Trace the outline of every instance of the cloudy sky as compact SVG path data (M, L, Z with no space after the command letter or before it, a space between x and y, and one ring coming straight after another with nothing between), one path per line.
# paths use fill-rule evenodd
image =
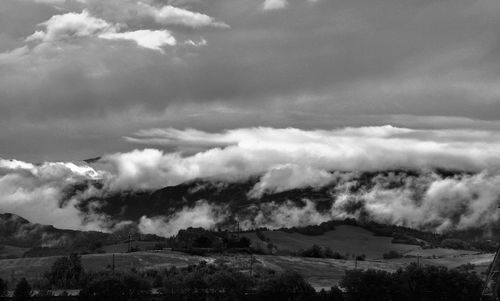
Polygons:
M259 126L276 128L323 129L389 124L400 127L418 129L464 129L499 130L500 90L500 1L493 0L209 0L2 0L0 13L0 157L39 162L46 160L77 160L149 146L168 150L171 145L152 140L148 143L136 137L155 129L179 129L192 128L210 133Z

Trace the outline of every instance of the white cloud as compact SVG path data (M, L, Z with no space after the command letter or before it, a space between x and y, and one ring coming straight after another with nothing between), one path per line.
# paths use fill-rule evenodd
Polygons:
M169 5L166 5L158 8L145 3L139 3L138 10L140 14L147 15L153 18L157 23L165 25L182 25L192 27L194 28L211 26L218 27L228 27L228 25L222 22L218 22L208 15Z
M260 180L249 193L249 196L256 198L261 197L265 192L274 193L300 188L309 187L322 187L333 181L337 177L332 173L321 169L317 169L306 166L300 166L292 164L287 164L285 165L275 167L265 173Z
M367 216L376 221L440 231L490 225L498 219L495 208L500 194L500 134L496 132L465 130L417 130L386 126L378 127L349 128L330 130L301 130L297 129L249 128L231 130L220 133L210 133L194 130L157 129L140 131L135 139L144 143L152 139L170 146L177 144L190 148L197 145L207 149L187 156L179 152L168 153L154 148L107 155L92 165L56 162L47 162L39 165L13 160L0 160L0 211L15 213L34 221L72 229L111 229L117 223L100 214L79 212L77 204L90 196L101 196L108 191L157 189L200 178L231 182L259 175L261 180L247 193L255 197L270 193L308 187L318 188L332 184L331 209L318 211L314 202L306 200L303 207L289 201L283 204L273 203L254 205L254 215L238 217L247 227L260 226L278 227L314 224L334 218ZM212 227L226 218L222 207L199 202L194 208L186 208L168 217L142 217L141 230L145 233L153 233L168 236L187 226ZM417 176L411 173L381 174L354 191L348 187L359 187L358 174L364 171L383 171L395 169L408 169L421 170ZM103 190L90 188L66 200L64 192L75 183L98 179L104 183ZM454 177L445 178L429 170L434 168L443 168L476 173L471 175L463 173ZM390 183L403 183L395 186Z
M96 180L101 179L105 176L105 172L97 171L90 167L83 164L79 165L73 163L49 162L39 165L35 165L21 161L0 159L0 212L14 213L28 219L32 222L53 225L60 228L71 229L106 231L113 227L113 222L104 215L98 214L92 211L93 206L90 206L91 211L84 214L76 207L81 200L99 194L95 188L90 188L78 193L67 199L65 193L71 186L86 180Z
M135 142L162 144L169 146L176 145L190 149L197 145L208 149L186 157L178 153L165 153L154 149L138 150L125 154L116 154L107 156L103 159L112 166L134 165L133 169L141 172L131 173L127 172L129 167L117 173L114 185L121 187L134 184L143 187L156 188L160 185L172 185L200 177L213 177L234 181L263 174L286 164L291 164L300 170L327 171L370 171L403 168L419 169L438 168L472 171L476 172L487 170L495 173L500 171L500 135L495 132L464 130L416 130L385 126L381 127L346 128L328 131L324 130L314 130L308 131L296 129L251 128L230 130L220 133L208 133L190 129L183 131L173 129L142 131L131 140Z
M214 227L225 218L223 207L213 206L206 202L200 201L193 208L185 207L180 211L168 217L157 217L149 218L145 216L141 217L139 224L139 229L141 233L150 234L155 234L160 236L169 237L177 234L179 230L188 228L189 227L201 227L206 229L210 229Z
M262 6L264 10L272 10L285 8L288 4L287 0L265 0Z
M65 14L52 16L49 20L40 24L46 29L43 31L37 31L26 39L27 41L31 41L54 42L76 37L92 37L107 32L114 32L117 27L109 23L102 19L91 16L87 10L84 10L80 13L67 13Z
M166 45L172 46L176 45L176 39L172 36L170 32L166 30L137 30L137 31L117 33L115 32L104 33L99 35L100 38L110 40L128 40L136 42L139 46L150 49L155 50L162 51L162 47Z
M102 19L92 16L86 9L80 13L70 13L52 16L49 20L40 24L46 30L37 31L26 39L27 41L56 42L67 40L71 38L93 37L108 40L127 40L135 42L138 46L154 50L161 51L163 46L174 46L178 43L169 30L146 30L148 29L124 32L117 32L120 26L109 23Z
M401 225L416 228L424 228L440 232L455 229L461 230L473 227L479 227L485 229L498 220L499 216L496 209L500 194L500 176L490 176L486 172L474 175L464 175L452 178L442 178L434 174L422 175L416 178L404 174L399 180L405 185L399 188L385 187L381 184L375 185L371 190L343 196L347 199L357 200L363 203L364 212L377 222ZM341 201L335 203L331 213L340 213L345 212L345 204Z

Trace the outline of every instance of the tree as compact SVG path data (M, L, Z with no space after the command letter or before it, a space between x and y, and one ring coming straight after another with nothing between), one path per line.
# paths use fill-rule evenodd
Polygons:
M22 278L17 284L15 289L14 292L14 300L19 300L19 301L23 300L27 300L31 297L32 291L32 289L26 278Z
M126 287L118 277L114 275L102 275L92 280L86 285L82 289L80 292L80 300L93 300L97 301L116 300L126 300Z
M50 271L45 275L51 285L61 288L67 289L68 288L75 288L79 286L84 274L84 269L81 262L81 256L74 253L70 255L71 256L58 258L53 264Z
M134 274L127 274L123 275L121 280L126 289L125 293L128 298L135 298L145 294L149 293L151 289L151 285L145 280L141 278Z
M390 251L383 254L383 259L394 259L404 257L400 253L394 250L390 250Z
M212 290L217 293L223 293L231 300L238 300L244 293L247 290L253 285L253 279L249 276L242 273L226 267L227 268L222 268L213 273L214 274L207 273L208 275L204 277L208 287Z
M346 289L349 297L348 300L368 301L397 300L406 300L403 298L398 298L398 292L397 283L394 282L393 274L385 271L371 269L366 271L360 270L351 270L347 271L339 284ZM391 300L390 297L394 297Z
M7 293L7 282L5 281L1 278L0 279L0 297L2 297L6 295Z
M318 245L315 244L310 247L310 248L305 250L301 252L301 256L306 257L320 258L324 258L325 256L323 249Z
M285 300L292 296L301 299L305 299L313 297L315 295L315 291L311 285L305 281L301 275L295 271L286 271L262 281L257 288L257 293L259 297L259 300Z
M80 300L87 300L97 301L104 300L136 300L140 297L150 293L151 287L149 283L134 273L124 273L126 274L119 273L115 274L105 273L100 273L92 275L91 280L85 283L84 284L80 293Z
M445 267L429 266L421 267L416 264L412 264L403 269L401 269L393 273L377 270L355 270L347 271L340 284L347 292L348 300L368 301L387 300L406 300L410 301L431 300L470 301L479 300L481 292L482 281L475 273L462 269L452 269L450 270Z

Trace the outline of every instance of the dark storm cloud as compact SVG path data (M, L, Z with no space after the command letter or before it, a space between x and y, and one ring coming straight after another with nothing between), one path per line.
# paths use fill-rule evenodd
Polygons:
M329 128L338 126L394 123L402 126L429 127L429 119L436 128L453 126L497 128L500 103L498 46L500 2L493 0L467 1L366 0L312 1L289 0L283 7L264 10L264 1L143 1L157 10L146 10L135 1L67 1L56 1L8 0L1 10L0 61L0 135L6 143L2 146L1 155L17 153L30 159L38 155L29 153L29 143L18 138L42 135L47 154L63 146L73 153L95 155L92 151L82 151L81 144L93 144L94 152L112 151L124 145L120 138L142 128L159 127L193 127L211 130L261 125L268 126L294 126L306 128ZM49 30L41 24L57 14L80 13L87 8L90 17L103 20L116 28L112 40L101 39L104 29L48 42L22 42L35 32ZM143 47L134 39L116 39L140 30L169 30L177 44L161 46L162 52ZM2 16L20 15L20 20ZM163 9L168 6L180 9Z

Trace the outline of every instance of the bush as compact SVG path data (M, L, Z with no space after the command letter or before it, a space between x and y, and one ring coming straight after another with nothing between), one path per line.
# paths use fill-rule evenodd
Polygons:
M453 238L448 238L441 241L440 246L444 248L455 249L470 249L470 245L466 242L462 240Z
M320 258L345 259L343 260L348 259L344 256L338 252L334 252L331 248L327 247L321 247L318 245L311 246L311 247L300 252L299 253L298 255L303 257Z
M300 252L300 255L304 257L320 258L324 258L325 257L325 253L323 249L320 246L315 244L309 248Z
M80 292L80 300L90 301L121 300L125 300L129 299L133 300L139 297L149 293L151 288L149 283L137 275L131 273L123 274L117 274L102 273L94 275L91 280L85 284Z
M347 259L347 257L343 255L336 251L332 251L332 249L328 247L327 246L324 250L324 254L326 258L338 259L342 259L343 260Z
M167 300L170 297L174 298L179 295L190 296L196 299L204 299L209 294L221 294L228 298L223 300L237 300L248 290L252 287L254 282L252 277L232 269L223 265L211 265L201 262L200 264L181 269L173 267L165 272L163 276L164 280L163 286L164 292L167 296Z
M383 259L394 259L404 257L399 252L392 250L388 252L383 254Z
M412 264L391 274L385 271L369 270L355 270L347 271L340 284L347 292L348 300L366 301L399 300L429 300L472 301L479 300L481 293L482 281L475 273L461 269L455 269L449 270L445 267L428 266L422 267Z
M364 254L359 254L361 255L356 255L355 259L358 261L365 261L366 257L366 255Z
M259 300L287 300L286 296L293 296L297 300L315 297L315 291L311 285L305 281L301 275L294 271L285 271L274 276L264 281L260 282L257 288L257 295Z

